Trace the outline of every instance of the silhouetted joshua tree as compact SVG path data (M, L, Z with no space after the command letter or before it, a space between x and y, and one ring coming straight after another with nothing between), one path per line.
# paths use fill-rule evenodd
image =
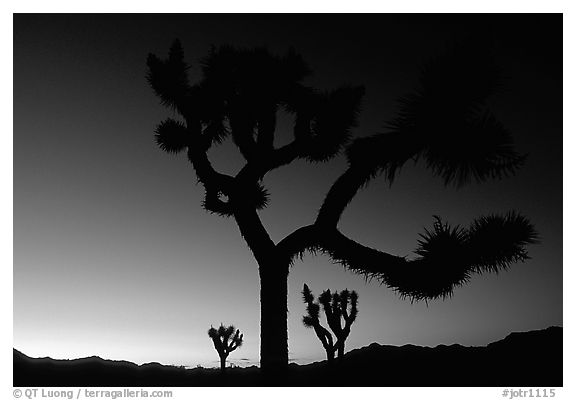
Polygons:
M288 363L287 314L287 279L290 266L296 257L307 251L324 253L351 271L376 279L402 296L417 301L451 296L453 288L467 282L474 275L508 268L512 263L528 259L526 245L535 241L536 233L528 219L515 212L481 217L466 227L451 227L436 216L433 228L423 234L412 259L393 255L364 246L345 236L338 228L340 216L359 190L380 174L391 184L402 166L409 161L421 161L447 184L461 186L473 180L480 182L513 174L526 158L515 151L510 133L488 109L487 100L500 85L501 81L488 44L474 36L464 42L457 44L424 67L418 90L401 99L397 116L388 122L386 131L350 141L351 130L356 124L364 88L347 86L327 91L317 90L303 83L311 72L304 60L291 49L283 56L272 55L265 49L237 49L227 46L213 48L201 64L202 78L194 84L189 82L188 69L180 42L175 40L165 60L149 54L147 80L163 104L177 113L182 118L165 120L156 128L156 141L160 148L172 154L185 152L205 190L203 206L209 212L234 219L242 236L253 253L259 268L261 312L261 366L265 372L285 368ZM262 183L267 173L300 158L315 163L328 161L343 151L348 161L347 168L333 184L321 205L315 221L294 231L277 243L270 238L257 212L268 205L268 193ZM209 160L208 151L230 136L246 162L235 176L216 171ZM293 141L280 147L273 146L279 111L287 113L293 118Z
M349 292L347 288L340 293L336 291L332 294L329 289L325 291L318 297L318 302L314 302L315 298L308 286L305 283L302 291L303 299L306 304L307 315L303 316L303 325L309 328L313 328L317 336L320 340L326 352L328 361L333 362L336 351L338 351L338 359L343 358L344 354L345 342L350 333L350 329L358 314L357 304L358 296L355 291ZM336 341L328 330L321 325L320 320L320 304L325 314L328 325L334 334Z
M208 335L212 340L215 348L219 354L221 371L225 372L226 364L226 359L230 353L242 345L243 341L243 334L232 325L226 327L221 324L218 329L211 327L208 331Z

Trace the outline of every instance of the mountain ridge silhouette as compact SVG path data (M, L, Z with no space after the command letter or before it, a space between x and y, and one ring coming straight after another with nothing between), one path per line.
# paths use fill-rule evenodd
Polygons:
M14 386L249 386L562 386L562 347L563 327L553 326L545 329L511 333L504 338L484 346L465 346L458 344L441 344L431 347L406 344L401 346L385 345L375 343L347 352L343 360L331 367L324 360L302 365L291 362L285 375L264 378L257 366L229 368L226 376L222 377L217 368L198 367L189 369L152 362L139 365L129 361L113 361L94 356L71 360L55 360L49 357L33 358L13 348Z

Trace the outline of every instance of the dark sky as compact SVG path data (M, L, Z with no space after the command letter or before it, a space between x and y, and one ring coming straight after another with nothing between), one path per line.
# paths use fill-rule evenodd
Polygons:
M241 365L259 361L259 285L256 265L234 222L205 213L200 206L204 193L184 155L174 158L156 148L153 138L154 126L173 113L162 107L145 80L147 53L165 56L173 39L181 38L193 81L199 77L198 61L214 45L264 46L280 54L292 46L309 62L315 74L308 82L323 89L345 84L364 84L367 90L357 136L378 133L394 114L396 98L414 89L422 63L472 26L480 26L495 37L495 53L507 79L505 90L491 101L492 109L514 134L518 150L529 155L526 164L515 177L454 190L420 166L407 165L391 188L380 178L360 193L345 212L339 228L358 242L401 256L411 256L423 227L430 227L436 214L455 224L467 225L475 216L514 209L530 217L542 237L542 243L529 248L532 259L497 275L475 276L469 285L456 289L452 299L410 304L376 282L368 283L322 256L308 256L294 265L289 278L289 356L300 364L324 358L323 350L313 332L303 327L300 290L305 282L317 293L325 289L355 289L359 294L359 315L346 345L350 349L371 344L446 344L483 345L513 332L562 325L562 17L558 15L513 15L499 16L291 15L15 15L14 19L14 346L28 355L67 358L94 355L137 362L157 361L172 364L216 366L217 356L206 333L211 324L234 323L245 333L245 346L231 355L230 361ZM301 160L268 175L265 183L271 193L271 205L260 214L275 242L297 227L311 223L331 183L345 168L343 156L325 164L310 165ZM224 172L235 173L242 161L230 142L210 151L216 166ZM278 143L288 140L289 118L283 118Z

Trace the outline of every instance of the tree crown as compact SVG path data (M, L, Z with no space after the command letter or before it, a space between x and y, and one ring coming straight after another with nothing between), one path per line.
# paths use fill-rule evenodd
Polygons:
M405 297L418 300L450 296L454 287L467 282L473 274L507 269L511 263L528 259L526 246L537 241L537 233L528 219L515 212L483 216L473 221L468 228L452 227L436 216L433 228L421 235L414 259L407 259L365 247L344 236L337 228L342 213L360 189L381 173L391 184L401 167L409 160L423 160L426 166L446 183L461 186L470 182L505 177L516 172L526 158L515 150L511 134L489 109L488 100L503 84L490 49L490 41L479 35L473 35L456 44L424 66L418 89L400 100L397 116L388 122L386 132L351 140L351 130L355 127L364 91L362 87L343 86L329 91L320 91L304 84L311 71L303 58L292 50L283 56L273 55L263 48L239 49L228 46L214 48L202 62L202 77L195 85L189 82L182 46L176 40L165 59L149 55L147 79L163 104L177 111L182 120L167 119L156 128L156 141L163 150L175 154L185 151L205 189L204 208L210 212L236 218L242 234L257 257L263 259L274 250L283 261L291 262L305 251L320 251L351 270L379 280ZM268 205L268 193L262 184L263 177L270 171L299 159L322 163L339 154L343 149L349 166L330 188L313 223L297 230L278 243L272 242L255 211ZM234 177L214 170L208 158L207 149L222 142L230 136L247 163ZM277 115L281 109L293 116L293 141L276 149L274 145Z

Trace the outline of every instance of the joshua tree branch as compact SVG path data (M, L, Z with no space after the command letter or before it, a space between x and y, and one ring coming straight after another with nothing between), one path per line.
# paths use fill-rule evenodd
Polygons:
M213 167L208 158L207 153L209 146L205 144L199 146L195 143L189 147L187 155L194 168L199 181L204 184L207 184L211 186L217 186L219 189L228 194L233 179L231 176L217 172ZM197 142L198 144L202 141L198 140Z
M298 117L294 129L294 140L284 146L274 149L272 145L258 148L260 152L259 156L247 163L237 176L239 179L243 179L255 181L260 180L269 172L275 169L289 164L297 159L305 156L306 147L310 141L310 117ZM268 125L264 125L262 135L267 135L266 128L270 129L275 128L275 119L273 126L270 120ZM260 137L261 133L259 128L258 143L261 141Z
M213 337L212 340L214 344L215 348L219 354L220 355L224 354L224 348L221 341L220 341L218 337Z
M302 141L297 140L292 141L292 142L277 149L261 150L261 154L256 158L247 163L237 175L238 180L243 180L247 182L255 182L260 180L269 172L275 169L290 163L302 155L303 149Z
M205 198L203 204L204 208L208 211L214 213L224 216L229 216L233 214L232 208L230 204L220 199L221 192L217 189L205 185Z
M369 173L360 169L350 167L337 179L331 187L320 209L316 220L316 224L328 227L336 227L343 212L346 207L352 200L365 181L364 177Z
M316 223L328 227L336 227L342 214L359 190L379 174L385 172L388 180L391 184L396 172L405 162L417 156L423 147L420 141L408 129L402 132L379 134L369 137L357 139L347 148L348 169L336 180L329 190L320 208L317 218Z
M292 142L279 148L274 150L271 157L266 166L266 172L268 172L279 167L286 165L290 163L302 155L303 147L303 141L299 140L293 140Z
M326 312L327 321L330 328L335 334L338 337L341 333L342 329L341 325L340 312L336 309L332 310L328 311L330 312Z
M251 121L247 120L245 117L245 111L240 107L236 106L231 109L229 121L232 133L232 137L234 142L240 151L244 158L248 161L252 160L257 153L256 144L254 137L254 126Z
M313 325L313 327L317 336L320 340L324 348L331 351L333 348L333 340L332 336L329 331L322 326L321 326L319 322Z
M335 261L355 272L377 279L404 297L409 297L414 300L432 299L451 295L454 288L467 282L473 274L504 269L514 262L523 261L527 258L525 245L537 242L537 234L527 219L515 213L509 213L504 216L493 216L477 218L467 229L457 227L453 228L437 219L433 229L423 234L416 252L419 257L411 260L391 255L362 245L348 238L336 230L324 230L315 244L315 249L326 253Z
M230 199L234 205L234 216L241 233L249 247L251 249L259 263L265 263L270 254L273 254L274 244L267 231L263 225L257 211L251 205L243 204L241 197L237 203L235 196Z
M232 211L230 206L227 202L220 200L220 194L229 195L233 180L231 176L217 172L212 166L206 154L207 147L201 148L197 146L190 146L188 150L188 159L192 164L196 173L198 181L204 185L206 192L204 206L207 210L222 215L231 215Z
M451 228L437 219L433 230L423 234L416 252L420 257L410 260L364 246L347 237L334 228L330 229L316 224L303 227L293 232L278 243L277 247L282 255L292 262L294 257L302 255L305 251L322 252L351 271L364 275L369 279L375 278L404 297L419 300L450 296L455 287L466 283L473 274L504 269L514 262L523 261L527 258L525 245L537 242L537 235L533 227L526 218L513 212L502 216L481 217L474 221L468 229L460 228Z
M387 268L399 268L407 264L406 258L398 257L363 246L351 240L346 237L336 229L326 229L317 225L309 225L298 229L290 234L278 243L277 247L283 256L289 258L292 262L295 256L300 256L306 251L321 251L326 253L331 256L334 260L344 264L351 269L356 269L351 265L347 265L346 260L351 260L355 261L359 264L366 264L366 268L358 268L358 272L370 274L378 274ZM340 249L339 246L345 246Z
M350 319L347 312L346 308L342 307L341 314L342 312L342 316L347 326Z
M276 113L277 111L275 106L272 106L267 112L263 112L258 120L257 137L257 145L260 150L268 150L273 148L274 133L276 128Z
M295 230L279 242L276 247L283 258L290 260L288 261L293 262L294 258L298 256L302 257L305 251L310 251L314 252L317 247L318 236L320 233L320 228L316 225L308 225Z

